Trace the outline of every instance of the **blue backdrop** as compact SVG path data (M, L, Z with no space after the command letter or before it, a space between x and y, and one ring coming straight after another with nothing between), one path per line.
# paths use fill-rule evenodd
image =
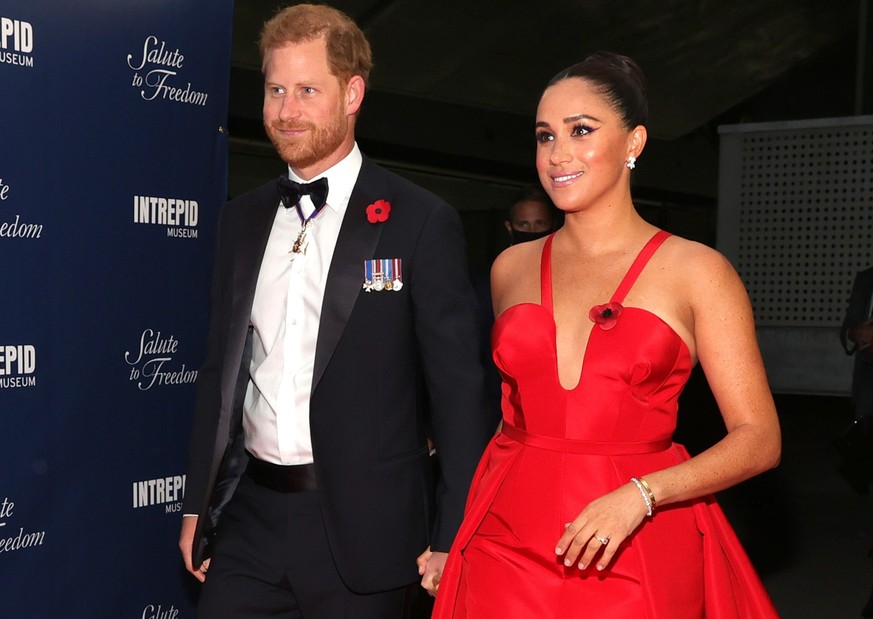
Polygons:
M112 0L0 0L0 424L0 579L4 617L87 617L169 619L193 616L195 581L183 571L177 544L194 379L203 354L211 257L217 211L226 197L227 135L225 131L233 1L154 0L135 2Z

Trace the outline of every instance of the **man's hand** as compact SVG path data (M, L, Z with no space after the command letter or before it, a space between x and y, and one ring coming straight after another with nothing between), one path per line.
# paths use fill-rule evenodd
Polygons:
M857 350L863 350L869 348L873 339L873 318L861 323L849 331L849 338L856 342Z
M417 562L419 574L422 576L421 585L432 597L436 597L438 590L440 581L448 555L448 553L442 552L433 552L429 547L418 557Z
M179 545L187 571L201 582L205 582L206 576L211 559L206 559L196 570L192 564L192 555L194 535L198 519L198 516L185 516L182 520L182 526L179 541Z

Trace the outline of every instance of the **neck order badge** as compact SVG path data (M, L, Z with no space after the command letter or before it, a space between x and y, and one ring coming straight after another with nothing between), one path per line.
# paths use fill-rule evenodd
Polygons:
M302 226L299 234L292 246L290 253L299 254L305 252L305 237L309 222L317 216L325 204L328 193L328 180L325 176L310 183L299 183L284 177L280 177L277 182L277 189L281 200L285 208L295 208L300 219ZM309 216L305 216L300 205L300 200L303 195L309 195L315 209Z

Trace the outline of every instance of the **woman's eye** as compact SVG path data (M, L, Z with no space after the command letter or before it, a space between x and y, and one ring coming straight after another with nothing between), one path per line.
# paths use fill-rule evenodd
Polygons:
M552 134L545 132L537 132L535 136L536 142L540 143L544 143L553 140Z
M589 134L595 130L589 126L581 125L577 125L573 127L572 132L571 132L573 136L583 136Z

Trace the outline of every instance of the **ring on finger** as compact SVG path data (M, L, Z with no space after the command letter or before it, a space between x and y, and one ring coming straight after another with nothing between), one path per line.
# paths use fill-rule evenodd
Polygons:
M594 538L603 545L606 545L609 541L610 540L609 536L603 537L600 536L595 534Z

